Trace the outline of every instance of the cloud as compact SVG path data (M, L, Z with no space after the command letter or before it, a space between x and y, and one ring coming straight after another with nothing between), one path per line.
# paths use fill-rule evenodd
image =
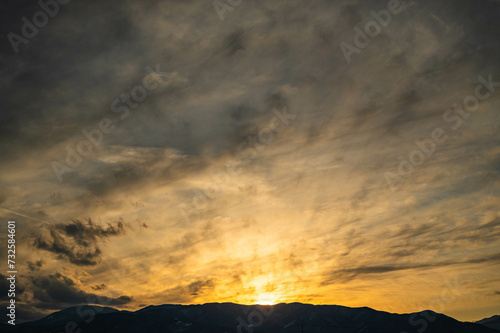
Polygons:
M196 296L203 291L204 292L209 291L214 288L214 281L213 279L210 279L206 280L199 280L191 282L186 288L190 295Z
M103 284L92 286L92 289L95 290L102 290L107 288L106 284L103 283Z
M38 271L43 265L44 261L42 260L38 260L34 262L28 261L28 269L32 272Z
M38 320L44 317L48 314L46 311L36 308L32 304L28 304L24 303L22 306L16 307L16 325L18 322L22 322ZM0 302L0 306L6 307L10 304L7 302ZM6 317L0 319L0 322L5 323L10 319Z
M74 220L68 224L53 224L46 226L48 234L37 237L34 242L34 246L38 249L44 250L56 254L58 258L68 260L75 265L86 266L96 265L100 260L102 253L100 246L101 242L110 237L125 235L124 223L120 220L113 223L108 223L107 228L94 223L90 218L85 223L79 220Z
M200 298L211 294L218 285L217 281L214 279L196 279L185 283L182 283L176 286L165 289L161 292L163 296L167 301L165 302L187 303L191 303ZM157 298L157 295L153 296Z
M485 256L460 260L439 261L429 262L419 262L403 264L372 265L370 266L360 266L352 268L340 269L330 274L330 278L323 284L328 284L334 281L349 281L358 278L367 279L375 275L400 271L425 269L434 268L442 268L447 266L472 264L489 263L498 263L500 259L500 253Z
M74 279L61 273L56 273L46 276L40 276L32 278L33 288L33 304L38 308L49 308L54 309L60 307L64 307L79 304L99 304L104 306L108 305L113 306L121 306L132 302L132 297L123 295L118 297L109 297L87 292L81 289L81 282Z

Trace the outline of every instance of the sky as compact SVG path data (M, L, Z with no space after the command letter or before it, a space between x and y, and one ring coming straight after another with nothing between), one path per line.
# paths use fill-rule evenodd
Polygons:
M500 313L500 62L499 0L386 1L323 0L141 1L72 1L47 8L47 15L36 1L20 1L0 3L0 98L0 221L0 254L6 261L7 221L16 220L16 245L18 321L38 319L51 312L82 304L99 304L132 311L153 304L196 304L222 302L271 304L289 302L367 307L390 312L407 313L430 309L463 320L476 320ZM1 271L1 307L7 304L6 268Z

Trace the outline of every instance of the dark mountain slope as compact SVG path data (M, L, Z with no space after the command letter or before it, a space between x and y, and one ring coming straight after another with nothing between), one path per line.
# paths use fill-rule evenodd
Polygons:
M335 332L340 333L365 333L369 332L398 333L497 333L497 331L475 323L463 323L447 316L429 311L424 313L406 314L394 314L378 311L368 308L351 308L333 305L315 305L295 303L270 306L247 306L228 303L213 303L201 305L172 305L150 306L135 312L119 311L110 308L92 307L70 308L53 314L38 321L18 325L8 331L17 333L26 332L32 333L45 332L79 332L106 333L159 332L210 333L285 333L300 332L303 326L304 332L315 333Z

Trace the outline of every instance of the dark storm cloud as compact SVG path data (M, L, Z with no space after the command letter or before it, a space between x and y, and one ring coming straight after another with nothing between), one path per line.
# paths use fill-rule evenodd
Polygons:
M378 74L381 81L395 83L395 74L401 71L406 72L412 80L405 82L397 92L400 96L396 98L392 97L392 93L385 84L368 87L362 91L364 95L373 97L355 111L354 128L371 119L370 116L377 114L377 118L384 117L380 112L390 113L384 125L392 136L409 124L426 119L439 118L444 111L421 108L432 98L429 94L434 88L447 84L442 79L461 81L466 81L465 70L466 66L480 74L481 68L471 68L471 59L477 59L481 66L488 71L497 72L498 66L493 60L492 55L499 53L499 48L495 41L500 31L497 26L489 31L477 27L493 26L494 15L490 11L499 12L499 3L489 2L479 3L471 1L462 1L458 6L456 2L445 1L439 3L419 3L419 10L414 11L413 22L417 24L424 24L431 34L441 39L456 39L453 45L445 44L437 48L435 54L422 60L422 67L416 72L411 59L411 49L419 45L417 41L419 37L417 31L409 31L406 41L402 40L400 45L406 43L406 49L402 49L399 54L384 55L381 59L392 56L392 61L388 65L389 72L380 72L376 69L370 69L365 75ZM390 39L393 45L384 45L385 36L383 32L359 55L362 59L364 52L370 53L376 49L383 50L389 50L394 47L394 40ZM455 22L461 22L462 26L460 39L450 35L451 30L456 29ZM453 84L453 89L445 88L451 97L461 90L470 94L457 84ZM471 18L472 11L482 23L478 25ZM443 31L444 27L451 28L449 32ZM357 86L363 86L361 82L357 82ZM357 81L357 75L352 78ZM368 21L365 19L357 23ZM376 57L375 53L369 56Z
M113 305L117 306L126 304L132 301L132 297L123 295L115 298L99 295L92 293L88 293L80 289L73 279L60 273L56 273L51 275L34 277L32 281L34 288L33 294L35 306L39 308L56 308L62 306L67 306L79 304L90 304Z
M133 24L117 2L109 2L103 7L97 0L84 2L72 2L60 7L59 13L46 26L39 29L39 33L26 45L21 45L19 54L13 54L7 38L3 38L1 59L8 69L0 83L4 96L11 96L5 103L5 107L1 114L1 143L2 151L13 158L36 150L53 146L79 134L83 128L95 125L109 110L109 103L122 91L129 90L134 82L144 77L145 60L137 59L138 69L120 80L115 79L123 67L128 65L125 54L130 55L135 52L123 45L134 39L136 48L140 39L135 38ZM33 13L40 10L37 1L24 1L24 7L15 5L7 6L2 13L10 17L4 21L9 23L1 30L4 35L11 31L20 34L23 23L20 18L24 16L31 20ZM94 67L95 58L102 55L113 56L117 61L116 66L106 66ZM93 17L93 23L81 19L82 15ZM24 112L14 112L20 109Z
M13 154L17 151L55 144L78 133L81 128L92 125L109 110L109 103L123 91L128 91L141 76L140 69L148 64L146 57L158 59L163 51L172 59L172 67L190 79L190 85L184 100L208 91L208 87L218 89L218 85L206 80L207 76L220 75L221 69L231 70L240 67L244 72L254 63L241 59L234 65L222 65L218 57L255 52L259 46L256 41L259 30L249 29L242 24L224 33L216 35L214 46L209 49L212 53L208 60L197 65L186 68L176 66L183 61L181 54L187 59L200 57L205 51L194 42L186 54L187 48L179 39L170 39L161 51L143 55L137 51L153 42L139 27L127 7L113 2L103 5L95 0L84 3L73 2L61 7L60 13L30 42L29 47L17 56L5 56L9 63L23 62L22 72L6 77L5 82L10 81L7 102L18 101L6 109L13 110L22 106L28 112L18 113L12 112L5 123L6 131L21 131L16 137L16 147L6 146ZM144 132L148 129L158 133L159 126L145 120L144 127L139 126L144 116L138 114L134 133L135 144L153 146L162 143L189 153L198 153L207 140L224 149L225 143L221 136L232 141L233 131L217 127L205 134L173 140L159 136L155 138L147 137ZM417 116L410 107L422 98L414 87L407 87L408 92L402 92L403 97L393 110L394 114L386 125L391 129L415 120ZM64 85L80 92L70 103L77 109L71 113L55 111L55 115L63 117L52 127L47 120L48 115L43 105L66 105L69 101L60 88ZM355 26L367 19L359 14L376 5L361 4L342 4L339 15L346 20L338 27ZM163 105L170 100L176 100L178 92L165 90L145 101L150 119L164 119L169 116L157 108L157 102ZM472 10L487 22L493 20L487 11L497 9L494 3L488 4L486 11L471 2L462 2L462 7ZM20 16L29 16L38 7L33 0L28 9L17 6L8 22L20 24ZM120 65L130 65L132 57L137 65L125 82L114 79L120 70ZM118 61L105 67L91 68L97 55L107 57L119 56ZM480 34L482 39L489 38L494 35L491 30L476 28L463 37L470 43L476 40L470 36ZM450 6L425 4L427 10L446 16ZM293 43L294 32L287 34L276 28L270 31L271 35L275 34L288 43ZM359 109L359 121L366 119L366 115L377 111L367 104ZM323 76L315 86L319 95L332 80ZM314 18L306 16L306 21L298 20L299 15L293 19L293 25L309 25ZM178 116L197 129L198 121L187 115ZM100 13L90 25L79 17L86 15L91 16L95 12ZM456 13L464 17L464 23L473 28L473 22L465 19L468 11L455 9ZM283 70L292 70L295 62L291 61L281 64ZM271 56L283 57L283 52L270 48ZM22 125L28 123L34 126L34 131L26 132ZM49 135L40 136L40 130L50 127ZM338 41L332 41L325 48L337 48ZM201 36L193 35L184 37L195 42ZM436 34L442 34L442 29L438 26L433 29ZM217 121L225 124L224 115L219 115ZM154 8L159 6L159 2L153 1L149 4ZM429 22L434 21L422 15L419 19ZM115 140L123 143L123 135L119 135ZM15 31L15 24L9 24L8 29ZM275 25L287 23L275 19ZM97 82L106 89L101 90L96 87ZM392 72L388 72L384 79L388 80ZM47 91L56 93L52 99ZM92 104L88 101L96 99L97 103ZM326 24L322 22L315 27L321 27ZM442 68L438 62L433 67ZM26 102L31 103L32 107L26 107ZM43 62L48 66L36 66ZM30 98L24 97L29 90ZM268 10L277 16L277 11ZM327 5L319 0L318 4ZM287 7L286 11L295 12ZM384 1L375 3L382 5Z
M79 220L74 220L68 224L52 224L47 226L48 235L38 236L34 242L34 246L38 249L44 250L56 254L58 258L68 260L75 265L86 266L96 265L99 261L102 254L100 243L109 237L118 236L125 234L125 229L122 221L118 221L114 223L108 223L107 228L95 223L89 218L86 223Z
M59 13L28 45L29 47L16 56L6 55L6 62L16 64L4 79L6 96L11 96L3 113L2 132L10 138L10 142L3 150L14 157L43 147L53 146L68 139L79 136L82 129L95 125L102 117L110 115L109 106L112 100L135 85L144 76L143 67L152 64L140 51L148 40L147 33L138 29L127 10L116 2L103 5L96 1L83 3L74 2L62 7ZM211 51L214 56L194 66L174 66L183 62L185 51L182 42L174 39L165 44L165 51L175 57L173 65L166 66L162 61L162 66L178 71L191 80L189 90L176 88L175 84L170 84L148 98L140 107L149 111L134 115L134 125L123 123L110 140L124 144L124 137L135 137L134 141L126 144L151 147L170 146L190 154L199 153L207 141L220 148L227 149L224 136L231 135L232 129L220 131L221 127L215 127L203 134L199 133L190 137L184 128L181 135L175 138L160 134L160 125L164 124L166 119L179 120L183 123L195 128L201 125L195 113L176 116L169 115L170 107L178 106L197 94L203 94L213 89L214 85L201 76L217 74L221 65L215 57L245 52L246 34L243 29L236 29L232 32L219 35ZM32 11L37 10L35 2L31 2L33 8L16 11L9 21L14 22L24 14L29 17ZM187 58L198 58L205 50L198 48L196 41ZM95 66L96 56L115 59L106 66ZM92 24L80 19L83 15L95 16ZM135 67L124 79L121 70ZM11 111L22 107L26 112L19 113ZM159 60L160 53L149 55ZM58 161L65 157L63 149ZM51 107L50 116L47 112L47 104ZM195 41L199 36L187 36ZM159 2L151 2L155 7ZM147 133L156 133L152 137ZM96 18L94 12L100 13Z

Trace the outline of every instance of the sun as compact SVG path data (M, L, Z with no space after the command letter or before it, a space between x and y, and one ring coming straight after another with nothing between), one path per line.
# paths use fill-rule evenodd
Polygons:
M265 294L261 294L258 296L256 304L263 305L274 305L278 303L279 301L276 295L275 295L271 293L263 293Z
M275 301L269 300L258 300L257 303L259 305L274 305L276 304Z

